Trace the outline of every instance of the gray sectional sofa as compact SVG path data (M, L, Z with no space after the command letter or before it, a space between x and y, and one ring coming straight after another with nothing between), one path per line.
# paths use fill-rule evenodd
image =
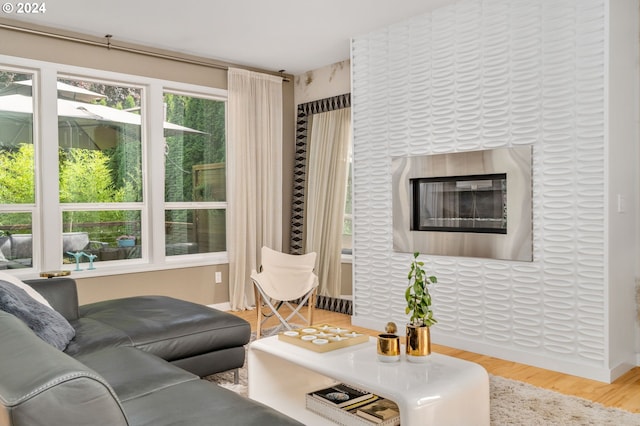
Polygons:
M247 322L233 315L188 302L160 296L126 298L78 306L75 281L68 278L26 281L71 325L74 336L61 351L35 333L40 331L19 316L0 310L0 426L105 425L146 425L153 426L176 425L301 425L292 419L270 408L229 391L200 377L222 371L238 368L244 364L244 345L249 342L250 328Z

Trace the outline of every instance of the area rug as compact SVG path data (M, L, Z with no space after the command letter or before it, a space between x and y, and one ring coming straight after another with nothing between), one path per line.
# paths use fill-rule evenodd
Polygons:
M527 383L490 375L490 413L492 426L512 425L527 426L640 426L640 414L635 414L615 408L609 408L585 399L569 396L545 389L536 387ZM227 372L205 378L240 394L247 396L247 371L246 363L239 373L239 384L233 384L233 373Z

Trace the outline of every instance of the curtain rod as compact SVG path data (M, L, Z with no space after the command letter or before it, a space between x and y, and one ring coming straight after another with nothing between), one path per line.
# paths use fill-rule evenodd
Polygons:
M43 36L60 40L69 41L87 45L107 48L109 50L115 50L147 56L161 59L165 59L189 64L203 66L216 69L224 70L228 70L229 66L201 60L193 59L156 52L130 47L115 45L111 43L112 35L109 34L105 35L106 42L101 42L82 38L74 36L63 35L41 30L27 28L3 23L0 23L0 27L8 30ZM260 71L267 74L274 75L281 77L285 83L291 80L283 75L284 70L277 72Z

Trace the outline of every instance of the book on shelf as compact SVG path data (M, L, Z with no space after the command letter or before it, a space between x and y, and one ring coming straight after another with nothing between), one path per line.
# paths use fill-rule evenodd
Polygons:
M311 393L311 395L337 407L342 408L364 401L368 401L375 396L371 393L357 389L348 385L340 383L330 387L318 390Z
M398 416L384 420L380 420L377 416L374 420L357 415L358 409L370 406L376 401L382 398L374 394L356 389L348 385L340 384L331 387L312 392L306 394L306 408L315 413L334 422L339 425L346 426L398 426L400 423L399 413L396 405L394 404ZM348 388L351 392L355 391L363 394L355 397L346 404L343 402L341 408L334 400L319 396L335 391L336 386L340 389Z
M399 424L400 416L398 406L393 402L384 398L379 398L372 402L359 406L356 410L356 414L361 417L371 421L377 424ZM397 423L394 422L397 418Z
M330 420L335 423L342 426L379 426L372 422L356 415L357 406L369 404L371 400L362 401L352 404L356 407L350 406L343 408L338 407L322 399L315 397L311 394L306 394L306 408L320 416ZM373 399L377 398L374 394Z

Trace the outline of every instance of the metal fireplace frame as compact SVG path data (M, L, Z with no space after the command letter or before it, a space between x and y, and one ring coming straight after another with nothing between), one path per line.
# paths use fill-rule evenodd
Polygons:
M532 261L532 146L518 147L422 156L392 157L393 229L393 250L400 252L417 252L436 255L489 258L505 260ZM480 232L421 231L412 230L413 195L410 180L422 178L442 178L460 176L474 176L503 174L507 175L507 232L503 234Z

